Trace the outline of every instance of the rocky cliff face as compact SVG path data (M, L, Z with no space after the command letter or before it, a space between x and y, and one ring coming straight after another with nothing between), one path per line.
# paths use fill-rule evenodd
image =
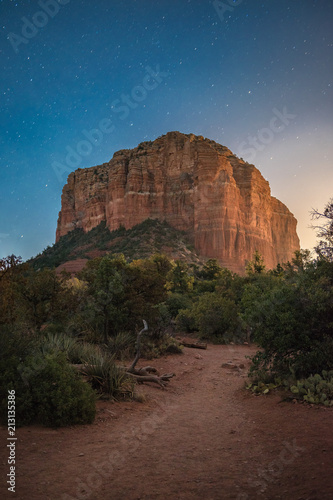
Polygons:
M63 188L61 211L59 215L56 240L78 226L87 232L104 220L111 231L122 225L128 229L148 218L166 220L171 226L187 232L191 237L197 251L204 257L218 259L222 265L237 272L244 272L246 260L250 260L257 249L264 257L267 267L272 268L279 262L285 262L291 259L295 250L299 249L299 241L296 231L296 220L287 207L271 195L269 185L256 168L235 157L229 149L214 142L191 134L187 135L177 132L171 132L154 141L141 143L136 149L118 151L108 163L95 167L77 170L69 175L67 184Z

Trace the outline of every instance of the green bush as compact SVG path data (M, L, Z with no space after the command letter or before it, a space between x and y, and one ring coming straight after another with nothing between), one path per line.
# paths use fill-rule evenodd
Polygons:
M192 332L197 330L196 318L195 317L192 309L180 309L176 318L176 321L177 329L181 331L188 332Z
M1 372L0 382L1 402L1 420L4 424L7 418L6 411L6 403L8 390L15 390L16 400L16 420L17 426L39 423L43 425L55 427L70 425L91 423L94 419L95 413L95 395L90 386L84 382L68 363L64 354L58 352L44 356L40 353L30 353L23 359L13 354L6 362L6 369Z
M245 287L242 301L243 311L243 318L248 324L254 335L254 339L262 349L252 358L251 376L261 376L265 373L273 378L277 376L284 378L291 376L295 379L305 378L314 373L332 369L333 345L333 263L327 263L323 264L319 262L308 265L307 269L293 274L286 279L270 276L260 276Z
M60 333L47 333L45 337L41 340L40 345L40 350L44 355L49 354L55 352L63 352L67 355L74 347L77 343L76 339L67 335Z
M69 362L75 364L80 364L84 363L86 359L93 355L97 354L101 352L101 348L97 345L92 344L87 342L77 341L70 349L67 353L67 357Z
M41 339L39 346L40 352L44 355L60 352L65 353L68 362L74 364L82 364L88 357L101 352L101 348L99 346L86 342L80 340L64 333L58 333L54 334L48 333L45 337Z
M223 297L216 293L204 293L199 299L194 308L194 314L201 338L211 340L214 342L223 343L227 343L232 340L236 340L236 336L240 328L240 324L238 316L238 310L234 301L228 298Z
M18 367L24 360L35 348L36 344L35 337L26 332L22 332L12 327L2 325L0 337L0 421L5 426L7 422L7 399L9 390L15 390L16 416L16 420L17 426L28 424L33 420L35 413L30 392L20 375L18 371Z
M323 370L322 375L316 374L304 379L298 380L274 378L274 382L265 382L262 380L256 380L246 386L246 388L258 395L263 394L265 395L276 389L281 389L292 393L292 397L311 404L323 404L324 406L331 407L333 406L333 371L327 371Z
M20 360L17 356L13 355L7 358L5 364L1 362L0 365L0 420L2 425L7 425L7 405L8 391L15 390L15 410L16 426L18 427L30 424L35 420L36 414L36 410L29 387L25 384L18 371L18 367Z
M190 298L186 295L178 293L169 293L168 297L166 301L166 305L170 314L172 318L176 318L176 317L181 309L187 309L191 307L192 303Z
M95 395L90 386L81 379L79 374L68 364L64 354L59 353L54 355L48 355L43 359L44 365L39 371L31 376L28 381L33 403L36 410L36 420L41 424L48 426L56 427L79 424L88 424L92 423L95 417Z

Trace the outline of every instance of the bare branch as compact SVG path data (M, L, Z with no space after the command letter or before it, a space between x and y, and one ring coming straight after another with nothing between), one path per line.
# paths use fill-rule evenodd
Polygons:
M136 343L136 355L134 360L132 364L127 371L130 373L131 372L134 370L137 363L139 359L141 354L140 352L141 338L142 334L148 330L148 325L146 321L144 320L143 319L144 328L138 333Z
M147 382L151 382L156 383L162 387L164 388L167 386L167 382L175 375L173 373L167 374L161 375L163 376L145 375L137 375L134 373L128 372L128 376L129 375L134 378L140 383Z
M321 239L315 249L318 255L330 261L333 261L333 198L331 198L327 204L323 212L316 209L312 209L311 216L312 220L324 219L322 225L310 225L311 228L316 230L317 237Z
M136 344L136 350L137 350L135 358L132 364L126 371L127 374L132 377L140 383L147 382L152 382L157 384L164 388L166 387L167 383L174 375L173 373L168 374L164 374L160 376L156 368L150 366L144 367L137 369L135 367L140 357L140 352L141 338L144 332L148 330L147 322L143 319L144 327L138 334ZM157 375L152 375L153 372Z

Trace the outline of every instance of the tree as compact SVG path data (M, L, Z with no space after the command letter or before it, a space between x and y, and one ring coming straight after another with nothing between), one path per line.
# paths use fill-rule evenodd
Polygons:
M131 321L128 326L131 331L141 320L142 316L146 317L153 329L156 324L156 321L159 315L157 304L163 303L167 298L166 281L166 277L171 268L171 263L166 257L155 255L148 259L136 260L129 264L128 269L128 279L126 287L126 297L131 313Z
M282 278L267 274L260 275L245 286L242 301L243 312L242 316L252 330L256 341L262 350L258 352L252 360L252 373L259 375L264 374L287 377L293 374L296 378L300 378L331 369L333 354L333 264L324 260L308 264L304 270L300 269L292 275Z
M1 280L8 274L12 273L16 268L16 267L22 263L22 259L21 256L17 257L13 254L9 256L1 259L0 260L0 280Z
M317 220L324 219L323 224L318 226L319 225L313 225L312 227L317 230L317 237L321 239L315 249L318 255L322 258L329 261L329 262L333 262L333 197L327 204L323 212L319 212L318 210L314 210L311 212L312 220Z
M179 260L177 260L172 268L169 272L167 276L168 280L167 287L171 292L182 293L187 293L193 290L193 286L194 278L190 275L188 271L188 267L187 263Z
M45 268L36 272L31 266L23 274L17 285L20 312L22 320L38 330L47 322L57 320L65 313L64 307L68 300L61 301L60 297L62 293L66 293L66 289L63 288L61 279L57 277L55 270Z
M265 272L265 267L264 260L262 256L259 252L260 251L256 250L253 256L253 257L252 261L247 262L246 267L246 274L249 276L255 274L260 274Z
M15 255L11 255L4 258L0 259L0 324L4 324L13 325L17 320L19 311L18 283L21 281L23 273L27 269L28 265L22 263L21 257L16 257Z
M96 322L101 324L101 328L103 333L104 341L107 342L109 334L114 334L120 331L126 316L124 309L124 298L125 292L124 281L124 270L126 266L126 262L120 261L107 256L98 260L96 270L89 276L88 287L88 302L89 308L93 310Z
M297 279L298 274L305 271L312 265L311 258L311 252L308 250L297 250L294 252L294 256L291 261L289 261L283 265L283 272L279 275L284 275L288 279L293 278L293 277ZM278 275L274 271L273 274ZM281 265L280 268L281 270Z
M199 278L200 277L206 280L214 280L218 278L222 275L223 271L222 267L221 267L216 259L208 259L204 265L202 269L199 274Z

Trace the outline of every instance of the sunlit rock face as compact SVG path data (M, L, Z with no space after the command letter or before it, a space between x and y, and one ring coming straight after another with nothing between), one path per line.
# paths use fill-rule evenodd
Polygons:
M175 228L186 231L191 237L198 253L204 257L218 259L222 265L234 271L243 273L247 259L251 260L256 249L263 255L267 267L272 268L291 259L295 250L299 250L299 241L296 231L297 221L285 205L271 195L269 184L255 167L235 157L229 149L201 136L187 135L177 132L171 132L151 142L142 143L135 149L118 151L108 163L95 167L77 170L70 174L62 194L62 205L58 221L56 240L78 226L87 232L104 220L111 231L122 226L128 229L150 217L166 221Z

